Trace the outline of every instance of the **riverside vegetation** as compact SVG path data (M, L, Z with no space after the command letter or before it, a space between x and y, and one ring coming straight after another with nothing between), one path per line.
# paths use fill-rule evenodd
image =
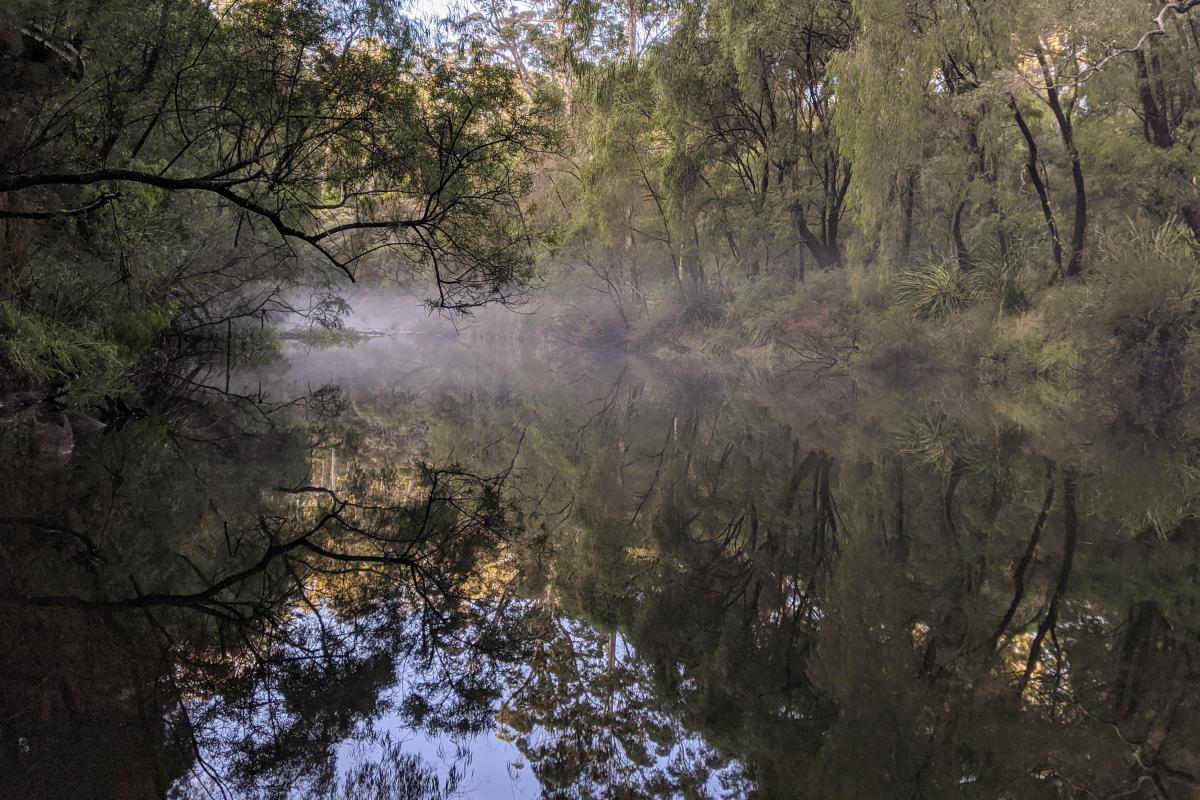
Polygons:
M462 313L488 302L516 302L532 282L576 308L574 337L649 349L680 345L717 351L766 345L778 361L978 372L988 380L1037 380L1188 397L1195 378L1197 187L1197 25L1190 2L875 2L545 2L467 6L433 29L413 23L391 2L53 3L20 0L4 9L3 211L6 260L2 297L4 382L12 388L62 384L62 398L81 406L164 379L172 362L219 360L275 312L300 311L320 326L337 325L339 284L433 281L432 307Z

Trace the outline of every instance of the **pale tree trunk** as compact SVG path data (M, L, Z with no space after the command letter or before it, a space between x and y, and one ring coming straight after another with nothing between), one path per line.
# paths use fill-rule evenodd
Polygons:
M638 57L638 40L637 29L639 21L638 6L638 0L629 0L626 22L626 29L627 45L628 51L627 56L630 63L636 62Z

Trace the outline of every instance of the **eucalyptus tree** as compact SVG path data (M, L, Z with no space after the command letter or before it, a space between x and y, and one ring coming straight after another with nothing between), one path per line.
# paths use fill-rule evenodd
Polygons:
M1089 104L1106 113L1124 136L1090 137L1085 129L1082 133L1084 144L1105 171L1116 172L1123 193L1131 194L1145 210L1162 219L1178 213L1195 238L1200 238L1200 199L1191 177L1196 171L1192 145L1196 135L1196 114L1200 104L1200 80L1196 74L1197 50L1195 3L1120 4L1087 13L1095 25L1102 25L1099 44L1086 62L1072 69L1068 77L1084 82ZM1093 204L1111 213L1108 196L1095 196Z
M669 34L639 57L595 72L586 83L588 104L577 111L584 136L583 215L570 235L599 245L592 261L631 263L624 276L632 300L653 277L632 275L640 266L675 286L688 318L710 320L716 313L707 300L712 289L725 292L727 264L751 274L781 258L789 260L789 274L802 276L806 257L825 269L842 264L850 170L832 121L834 87L827 74L833 56L850 44L855 24L848 2L756 4L684 3L670 13Z
M703 5L683 14L670 41L658 52L655 65L665 105L663 126L673 144L669 169L673 198L681 215L719 221L727 213L737 220L723 232L731 252L740 250L736 238L742 225L760 227L762 237L776 240L784 253L795 243L801 244L820 268L839 266L843 258L843 225L851 167L842 152L832 118L834 87L827 72L833 57L851 44L856 24L850 3L819 2L754 4L719 2Z
M85 190L111 194L131 185L164 192L195 192L233 210L235 219L272 228L283 239L312 249L348 275L368 251L389 247L430 266L442 289L439 304L461 308L520 274L519 237L505 222L521 192L514 157L538 140L528 116L513 114L510 76L478 63L449 64L414 45L411 32L370 4L353 2L319 6L247 1L209 9L199 4L132 4L113 7L89 20L85 8L57 4L49 20L30 13L38 30L82 31L82 77L60 88L10 141L1 188L20 209L8 208L9 218L46 216Z
M838 122L860 172L853 194L863 210L887 232L884 255L908 259L923 211L949 221L950 243L959 265L967 270L978 260L971 250L989 249L1005 262L1011 233L1044 239L1055 274L1076 277L1084 272L1098 197L1112 215L1129 205L1107 201L1134 189L1147 200L1143 207L1160 219L1175 212L1194 230L1194 192L1178 182L1188 156L1175 147L1177 135L1187 138L1196 82L1189 55L1195 46L1187 4L1150 4L1120 0L1101 4L976 2L931 2L857 4L864 25L852 51L841 59ZM925 249L937 253L943 237L929 231ZM976 225L966 225L963 212L973 208Z
M469 44L516 71L526 92L532 97L538 89L552 87L566 108L570 109L581 77L594 67L613 62L626 54L636 55L639 13L648 5L642 0L634 0L627 7L602 0L541 0L525 3L485 0L473 6L457 22L460 32Z

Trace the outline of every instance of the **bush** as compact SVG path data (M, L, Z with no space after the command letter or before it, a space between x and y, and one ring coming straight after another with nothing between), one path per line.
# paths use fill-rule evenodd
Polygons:
M678 328L683 329L700 326L710 326L722 318L723 302L715 293L705 287L692 287L685 290L682 297L676 301L675 312Z
M898 274L894 280L893 290L897 303L921 319L931 320L942 319L963 309L968 303L971 292L964 275L955 262L948 260L927 262Z
M1100 323L1115 336L1122 356L1141 365L1140 388L1167 388L1175 383L1190 343L1200 329L1200 265L1194 240L1176 224L1168 223L1150 231L1133 228L1126 235L1101 238L1097 247L1099 279L1103 288L1096 315Z
M994 329L981 355L984 361L985 377L1003 380L1008 377L1018 377L1048 382L1056 386L1071 386L1082 374L1083 356L1080 340L1059 329L1057 323L1064 322L1054 314L1038 313L1020 317ZM1048 311L1053 312L1058 304L1053 304Z
M1011 259L989 258L978 263L966 276L965 282L970 297L989 301L1003 313L1011 313L1025 311L1030 305L1030 294L1027 288L1027 270Z
M74 394L87 396L84 402L108 393L115 393L130 365L128 356L119 345L106 339L94 325L86 324L67 325L21 311L12 303L0 301L0 354L17 377L32 384L43 384L59 379L83 379L72 388L78 390Z
M927 262L901 272L893 281L892 291L897 303L921 319L938 320L959 312L971 304L987 302L1003 313L1022 312L1030 306L1031 271L1022 265L1020 257L1010 252L1004 259L996 252L978 260L970 271L963 271L954 260L949 259Z

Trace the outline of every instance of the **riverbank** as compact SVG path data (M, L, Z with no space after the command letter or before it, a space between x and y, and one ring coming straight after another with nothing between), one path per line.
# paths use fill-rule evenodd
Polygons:
M745 281L730 291L660 296L623 323L606 304L577 302L565 311L525 325L573 343L650 355L705 371L739 375L763 383L846 380L861 386L882 384L914 391L956 382L1068 412L1081 406L1106 405L1114 416L1159 435L1179 432L1160 423L1165 416L1185 422L1187 431L1200 430L1189 409L1200 388L1200 274L1195 249L1180 229L1164 227L1151 234L1104 238L1096 253L1094 269L1080 279L1047 281L1045 270L987 265L965 272L951 263L929 263L901 271L853 268L809 274L804 282L766 275Z

